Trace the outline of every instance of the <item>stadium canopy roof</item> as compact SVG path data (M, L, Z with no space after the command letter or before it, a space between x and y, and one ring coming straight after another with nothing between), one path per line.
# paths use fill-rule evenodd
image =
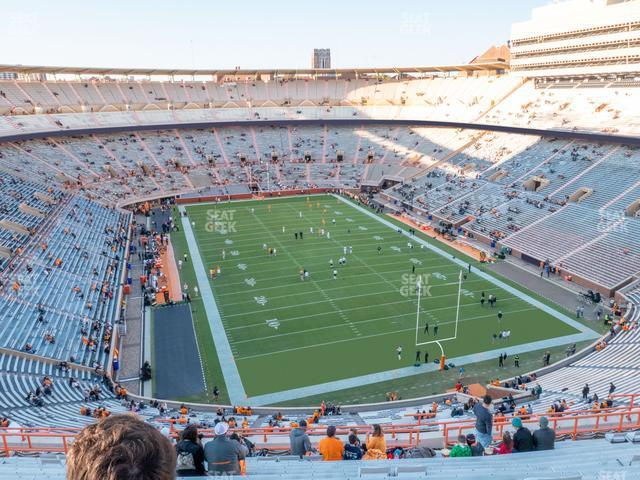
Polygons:
M278 76L282 75L303 76L350 75L415 74L422 74L446 72L468 72L505 70L509 68L509 64L505 62L487 62L470 64L415 67L360 68L324 69L171 69L149 68L121 68L77 67L40 66L0 64L0 71L30 74L100 75L151 75L188 76L267 75Z

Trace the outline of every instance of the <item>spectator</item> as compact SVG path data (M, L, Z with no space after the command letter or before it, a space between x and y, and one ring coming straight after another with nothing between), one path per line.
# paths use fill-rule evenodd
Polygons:
M483 446L476 441L476 438L474 434L470 433L471 434L467 434L466 439L467 444L470 448L472 453L472 456L483 456L484 452L484 450Z
M533 439L530 431L525 427L523 425L521 418L517 417L514 417L511 422L513 427L517 429L513 437L513 448L515 452L528 452L534 450Z
M533 443L535 450L549 450L554 449L555 439L555 431L548 426L548 418L544 416L539 419L540 428L533 433Z
M200 476L205 475L204 456L204 450L201 444L196 425L189 425L181 432L180 439L176 446L177 461L176 466L179 477L183 477Z
M245 458L250 455L250 449L246 442L244 438L234 432L229 437L229 439L238 443L243 452ZM241 475L246 475L246 461L243 457L243 459L239 460L240 470ZM252 446L253 448L253 444L249 444Z
M291 455L294 455L302 457L306 455L312 451L312 448L310 440L306 432L307 428L307 421L303 419L298 422L299 426L291 430L290 435L290 445Z
M226 475L239 475L241 471L239 462L245 458L245 452L239 443L227 437L227 433L229 428L228 424L224 422L220 422L215 425L214 430L215 437L204 445L205 460L207 461L209 473L217 476Z
M318 446L318 450L322 456L324 461L333 461L342 460L344 451L344 447L341 441L335 437L336 427L331 424L327 429L327 436L320 441Z
M502 438L502 442L500 445L497 453L500 454L511 454L513 450L513 441L511 435L507 430L505 433L504 431Z
M343 460L361 460L363 456L363 450L359 445L359 441L357 435L351 433L348 438L348 443L344 447Z
M492 400L489 395L484 395L482 404L476 403L473 407L473 411L476 417L476 437L478 442L486 449L492 443L492 430L493 420L492 415L489 410Z
M377 450L386 455L387 446L385 437L379 424L373 424L373 432L372 434L366 443L366 451Z
M458 443L452 448L450 453L450 457L472 457L472 449L468 446L466 437L463 433L458 436Z
M173 480L176 475L176 454L171 442L157 430L137 417L127 414L110 416L83 429L72 444L67 455L67 479L72 480Z

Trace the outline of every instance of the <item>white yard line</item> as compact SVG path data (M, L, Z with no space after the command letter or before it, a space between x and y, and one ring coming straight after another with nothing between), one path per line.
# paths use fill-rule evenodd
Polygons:
M335 344L392 334L394 333L415 330L415 325L410 328L394 330L393 332L385 332L376 334L372 334L358 338L351 338L316 344L269 352L237 358L239 360L267 356L291 351ZM233 342L233 345L287 336L299 334L306 334L311 332L345 326L338 324L336 325L331 325L281 334L270 335L265 337L257 337L250 339ZM391 317L384 317L359 321L353 323L358 325L371 322L395 319L405 316L410 316L412 320L416 312L411 312L406 314L401 314ZM495 312L490 315L485 315L470 317L460 321L460 323L485 318L496 318ZM520 313L535 310L535 308L531 307L530 308L508 311L504 311L507 315ZM440 326L452 324L456 324L455 320L439 322ZM436 310L455 309L455 306L431 310L431 312Z
M320 293L326 300L320 303L324 303L328 300L330 305L339 316L348 323L350 323L348 319L344 314L331 300L331 299L317 283L313 279L305 280L305 282L310 282ZM258 216L253 213L252 214L256 220L263 228L274 240L280 248L283 248L282 244L269 230ZM287 255L296 265L298 269L302 267L302 265L298 263L287 248L284 248L284 250ZM359 335L359 333L354 327L353 332L354 334Z
M483 271L476 268L471 272L477 275L509 293L520 298L531 305L547 313L583 333L593 335L593 338L598 338L600 335L588 327L556 310L540 301ZM401 228L402 235L420 244L459 265L464 269L470 264L452 255L424 240L415 236L411 236L408 232ZM386 225L393 229L398 229L399 227L393 223L377 215L358 205L352 203L340 196L334 195L334 197Z
M280 319L281 323L316 317L317 316L326 315L326 312L321 312L302 316L292 317L290 318ZM249 324L240 326L228 327L228 331L245 329L264 325L264 322ZM433 312L451 309L455 309L457 305L453 305L449 306L441 307L427 310L421 309L421 313L427 314ZM405 299L400 301L391 302L375 305L377 307L385 307L391 305L406 303ZM346 312L357 311L365 308L369 308L372 306L367 306L363 307L354 307L343 310ZM505 297L502 301L503 303L517 297ZM466 307L474 304L462 304L461 307ZM252 312L253 313L263 312L263 310ZM410 315L415 316L415 312L411 312ZM447 296L457 296L457 293ZM401 316L406 314L399 314L395 316ZM394 317L381 317L384 318L396 318ZM325 302L316 302L320 304Z
M370 290L366 293L355 295L351 295L340 297L333 296L330 300L338 301L370 296L374 296L382 294L389 293L388 289L379 292L374 290L369 283L356 283L350 282L348 288L355 288L361 291L368 289ZM285 298L290 298L300 296L308 296L309 292L296 293L280 295L269 295L269 301ZM252 295L257 292L270 291L285 288L291 289L292 285L282 285L284 286L258 288L253 287L251 291ZM224 306L225 308L241 305L246 305L246 299L242 301L231 303L225 302ZM458 284L458 282L450 283L435 285L429 285L430 289L445 287ZM326 292L339 291L343 291L346 287L337 287L335 288L327 288L323 290ZM465 281L466 287L473 283L486 282L479 278L478 280L469 280ZM227 298L233 294L227 293L222 294ZM406 272L405 269L400 271L389 272L396 273ZM336 282L331 279L325 281L335 284ZM242 292L236 292L246 295L246 291ZM346 277L350 279L355 277Z
M474 274L512 295L501 300L518 298L531 306L530 308L515 310L509 313L515 313L536 310L541 310L576 329L581 333L508 347L503 347L498 350L469 355L450 360L457 364L473 363L493 358L504 351L510 354L527 352L594 338L598 336L594 331L513 287L484 272L477 269L472 269ZM436 365L427 364L419 368L409 367L305 387L248 398L244 402L253 405L264 405L327 392L356 387L369 384L422 373L437 369ZM400 238L422 245L430 251L448 260L448 262L457 265L456 270L461 268L466 270L468 264L435 246L417 237L409 235L405 230L401 228L402 235L395 233ZM291 348L278 351L235 358L239 361L268 356L297 350L306 349L339 343L355 341L389 334L389 332L381 333L355 337L312 345ZM354 204L339 196L333 196L348 206L376 220L382 225L396 232L399 227L358 205ZM339 327L343 325L333 325L248 340L233 341L233 345L252 342L286 335L307 334L313 331ZM360 264L393 288L394 292L397 287L377 272L355 255L351 254L346 258L354 258ZM206 282L206 288L213 297L201 259L200 258L201 274ZM244 312L240 314L225 315L225 317L241 316L249 316L253 313L265 312L269 309L262 309L252 312ZM309 314L311 315L280 320L284 322L313 317L322 314ZM263 323L228 328L230 330L236 330L258 326ZM267 230L258 217L254 215L256 219L282 248L283 244ZM332 304L338 314L346 317L345 312L361 308L349 309L342 311ZM315 287L329 300L335 300L327 296L325 291L313 282ZM358 322L350 322L356 324L383 320L384 318L378 319L369 319ZM251 235L248 241L262 241L262 237ZM364 236L380 233L377 229L370 229ZM326 300L321 302L312 302L296 305L301 306L326 303ZM221 330L230 351L232 351L223 329ZM191 232L189 221L185 222L183 217L183 228L185 223ZM295 262L288 250L284 247L285 252ZM405 304L407 300L389 303ZM318 281L327 282L333 282L332 278ZM355 235L352 245L356 245L358 241ZM234 247L242 248L241 243L236 243ZM343 247L340 243L333 239L333 243ZM285 205L297 213L290 204ZM220 317L216 307L216 313L221 324ZM406 331L414 330L414 325ZM471 321L471 317L462 321ZM351 326L348 321L344 326ZM233 362L234 367L237 373L237 368ZM201 284L201 291L205 290ZM283 307L270 310L279 310ZM454 307L441 307L445 309ZM393 318L406 316L400 315ZM204 245L204 251L208 251ZM353 333L357 335L354 328Z
M182 228L188 245L190 257L193 265L202 300L205 306L205 313L207 317L222 372L231 404L236 405L244 404L247 398L242 382L220 315L196 241L189 218L181 215ZM181 213L185 211L184 207L178 207Z
M396 380L402 378L437 371L440 367L432 362L418 367L412 366L340 380L251 397L247 400L253 406L272 405L290 400L369 385L381 382ZM480 353L451 358L447 360L457 366L473 364L483 361L496 359L499 354L506 353L510 356L540 350L591 339L592 337L587 333L580 333L572 335L507 347Z

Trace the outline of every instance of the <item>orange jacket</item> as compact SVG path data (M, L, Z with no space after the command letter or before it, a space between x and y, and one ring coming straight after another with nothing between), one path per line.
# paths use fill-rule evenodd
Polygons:
M324 461L337 461L343 459L344 446L341 440L335 437L326 437L319 441L318 450L322 455Z

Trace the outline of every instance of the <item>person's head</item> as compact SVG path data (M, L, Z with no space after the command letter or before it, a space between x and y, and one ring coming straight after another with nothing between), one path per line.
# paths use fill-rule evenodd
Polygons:
M539 420L539 424L541 428L547 428L549 424L549 421L547 417L546 416L542 416Z
M483 404L487 407L491 405L492 401L492 400L491 396L487 395L486 394L483 398Z
M189 440L193 442L196 442L198 438L198 431L196 426L194 425L189 425L182 431L181 436L180 436L182 440Z
M466 437L464 434L460 434L459 436L458 434L458 443L461 445L467 445Z
M112 415L83 429L71 446L67 458L67 475L69 480L173 480L176 475L176 457L175 450L170 441L157 430L134 415Z
M336 427L332 425L331 425L327 427L326 433L327 437L334 437L336 433Z
M514 417L511 423L514 428L518 429L523 427L522 420L518 417Z
M513 448L513 441L510 432L506 431L503 434L502 438L502 442L503 442L506 448L511 449Z
M355 434L351 433L348 437L349 444L352 445L356 445L358 441L358 437Z
M466 441L467 445L472 446L476 443L476 438L474 434L472 433L466 435Z
M221 421L215 425L214 430L214 434L217 436L225 436L229 429L229 425L225 422Z
M379 437L383 436L383 434L381 426L378 424L374 424L373 427L373 431L372 435L375 437Z
M305 429L307 428L307 421L303 419L298 422L300 428Z

